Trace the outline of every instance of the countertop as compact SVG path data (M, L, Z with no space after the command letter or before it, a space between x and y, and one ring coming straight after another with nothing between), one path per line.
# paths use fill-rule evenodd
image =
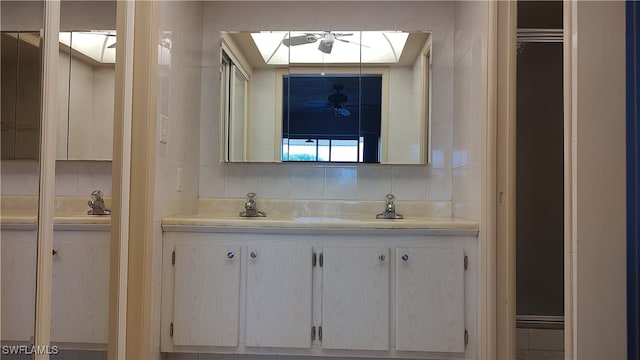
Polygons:
M320 234L339 233L358 233L363 234L400 233L432 235L469 235L474 236L478 234L478 222L453 218L415 217L393 220L353 215L328 216L302 215L269 215L265 217L243 217L231 215L192 214L188 215L169 216L162 219L162 231L218 232L286 233Z
M111 217L108 215L88 215L86 212L89 208L87 204L87 199L80 197L58 197L55 201L54 230L110 230ZM0 214L0 225L3 230L31 230L37 228L37 197L33 196L2 196L2 206ZM106 205L110 205L110 200Z

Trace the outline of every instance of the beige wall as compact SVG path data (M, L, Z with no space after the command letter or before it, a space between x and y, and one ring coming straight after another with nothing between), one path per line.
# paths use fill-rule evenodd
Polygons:
M36 1L2 1L0 4L0 22L2 31L8 31L27 30L36 31L44 27L43 11L44 7L44 1L34 0Z
M573 33L577 36L573 50L576 56L572 65L574 77L573 94L573 184L574 202L573 220L574 226L573 251L574 269L575 359L626 359L626 280L625 148L625 4L621 1L604 2L573 2Z

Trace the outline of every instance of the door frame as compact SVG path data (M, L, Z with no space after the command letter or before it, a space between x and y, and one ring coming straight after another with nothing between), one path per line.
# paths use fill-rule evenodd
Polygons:
M516 96L517 1L500 1L497 6L496 59L497 68L495 75L497 84L496 97L493 101L496 108L496 167L496 195L495 199L496 205L496 241L495 245L496 263L496 284L495 288L496 320L495 359L516 359L516 233L515 229L516 187Z
M58 56L59 50L58 38L60 23L60 1L43 1L44 18L43 41L41 114L40 119L41 124L40 135L38 213L37 222L36 289L34 344L37 350L35 354L35 360L49 360L49 351L41 351L50 347L51 322L51 301L53 260L51 255L53 250L53 237L55 189L56 132L57 100Z
M515 213L516 124L516 96L517 2L498 2L497 37L497 69L498 95L496 100L497 112L497 134L496 175L497 200L496 223L497 230L496 239L496 359L511 359L516 357L516 258ZM572 124L572 88L574 84L572 69L573 60L572 45L572 29L573 9L571 1L563 1L563 40L564 136L564 299L564 348L566 359L572 359L574 352L573 330L575 325L574 308L574 289L575 265L571 259L575 247L573 233L574 183L572 141L575 136Z
M112 359L124 359L126 355L127 334L126 330L127 312L127 300L129 245L130 232L129 225L129 208L131 201L131 171L133 84L133 58L135 14L135 1L131 0L117 1L116 29L118 36L118 41L116 45L116 52L114 118L114 126L112 168L112 206L109 277L109 320L107 358Z

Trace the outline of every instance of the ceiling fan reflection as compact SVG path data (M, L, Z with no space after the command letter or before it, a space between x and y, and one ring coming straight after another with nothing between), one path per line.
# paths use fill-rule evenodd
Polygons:
M302 104L306 107L313 108L332 108L334 112L336 117L347 117L351 115L351 111L347 109L348 96L340 91L345 87L341 84L334 84L333 87L334 93L329 95L326 101L322 100L316 100L306 101Z
M334 33L330 31L326 31L319 33L304 33L306 34L286 38L282 40L282 44L288 47L314 43L320 40L318 47L318 50L329 55L332 51L335 41L337 41L367 47L354 41L346 40L343 37L353 36L353 33Z

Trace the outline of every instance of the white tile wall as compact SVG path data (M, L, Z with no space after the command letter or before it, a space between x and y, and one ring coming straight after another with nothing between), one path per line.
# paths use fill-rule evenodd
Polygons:
M278 165L272 164L267 165L257 165L257 175L258 179L257 190L261 197L270 198L291 198L291 169L289 165L279 164Z
M55 191L57 196L84 196L88 197L93 190L101 190L105 196L111 196L111 162L77 161L56 161L56 186ZM39 177L39 162L31 160L2 161L0 166L1 184L1 195L38 195Z
M374 1L348 1L339 3L340 11L334 11L336 4L332 2L208 2L204 4L203 19L202 99L201 104L199 197L241 197L249 191L257 191L259 197L268 198L381 200L386 193L393 192L401 200L452 200L452 171L454 84L454 2L419 1L413 2ZM217 82L219 61L219 31L224 30L278 30L303 28L381 29L428 30L433 31L433 70L434 94L432 124L432 149L434 162L431 166L337 165L322 165L312 166L304 164L287 165L219 164L219 91ZM444 171L432 171L433 167Z
M324 187L325 199L356 199L357 195L357 186L358 168L355 166L342 166L340 167L329 167L325 169L325 180Z
M368 165L361 165L359 168L357 192L358 190L358 200L378 199L379 194L384 194L391 193L392 166Z
M454 41L453 98L453 140L451 158L453 170L452 175L452 199L454 203L454 216L479 220L481 216L481 200L482 152L481 144L483 133L483 123L486 116L485 109L481 105L482 95L484 91L482 87L482 43L485 2L454 2Z
M291 166L291 197L295 199L324 199L324 184L325 170L324 166L303 165L299 166Z
M224 184L224 177L220 178L213 168L202 169L200 165L200 117L201 111L200 94L204 84L216 83L214 73L209 73L210 77L203 77L202 66L202 3L198 2L164 1L159 3L160 10L159 14L160 36L167 33L171 41L171 66L158 66L158 95L156 144L158 145L155 180L154 215L154 234L152 274L151 324L149 325L152 330L151 355L154 360L168 357L159 351L160 339L161 270L162 266L162 239L161 220L164 216L180 213L194 213L197 207L198 185L201 180L217 179ZM161 117L166 117L168 131L165 145L160 143ZM182 191L177 191L177 169L182 169L183 177Z

